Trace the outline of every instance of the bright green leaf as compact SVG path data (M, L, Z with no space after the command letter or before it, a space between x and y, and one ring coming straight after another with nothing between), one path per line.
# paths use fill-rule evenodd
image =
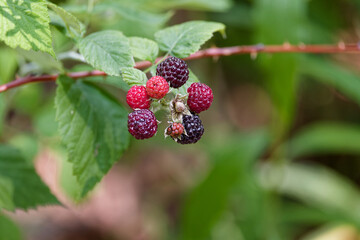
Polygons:
M82 188L82 192L78 193L81 198L96 185L109 170L116 161L119 160L122 154L129 144L129 134L127 128L127 112L123 106L107 94L94 86L83 82L80 80L75 81L65 76L60 76L57 82L58 86L55 101L57 111L56 115L59 125L59 129L62 139L68 150L68 159L73 165L73 172Z
M213 33L219 31L224 35L225 26L221 23L201 21L191 21L166 28L157 32L155 36L156 41L159 43L160 49L167 52L171 55L181 58L186 57L195 52L199 50L202 44L203 44L213 36Z
M15 207L25 209L34 208L39 205L57 204L59 203L55 196L53 196L47 186L42 182L40 178L36 173L32 165L27 162L22 156L19 151L9 146L0 145L0 177L8 180L11 185L8 189L13 189L13 202ZM5 209L12 210L8 207L5 207ZM6 182L2 181L3 185Z
M43 51L48 53L55 57L55 54L52 47L52 39L49 26L50 19L49 18L46 1L42 0L22 0L16 1L0 0L0 21L1 25L0 32L0 39L4 41L8 45L13 48L20 47L27 50Z
M344 124L336 123L318 123L307 127L299 132L289 141L288 146L287 144L290 157L297 157L316 154L360 154L360 127L357 125Z
M212 1L206 0L150 0L152 1L147 1L150 8L152 5L154 8L161 9L175 9L173 8L180 9L192 10L205 11L224 11L228 9L231 5L231 0L210 0Z
M0 215L0 239L5 240L20 240L24 239L19 228L14 222L4 215Z
M107 30L94 33L84 38L79 41L79 48L80 52L84 57L87 62L97 69L101 70L105 72L110 75L119 76L121 67L132 67L134 64L134 60L132 56L129 44L129 40L122 33L118 31Z
M129 86L138 85L145 85L147 81L147 77L145 73L143 71L133 68L122 68L121 70L121 74L123 79Z
M68 32L74 39L76 39L83 36L85 32L85 28L81 22L74 16L70 13L68 12L64 9L52 3L48 2L47 3L49 8L55 12L58 16L60 16L63 21L64 22Z
M129 38L131 51L134 57L139 59L141 60L145 60L149 61L154 62L157 56L158 56L159 48L156 42L153 41L149 39L137 37L131 37Z

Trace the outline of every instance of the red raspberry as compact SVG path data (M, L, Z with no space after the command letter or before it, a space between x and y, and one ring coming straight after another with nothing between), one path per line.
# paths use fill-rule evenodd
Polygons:
M126 100L129 106L133 109L148 109L150 106L151 100L147 94L146 92L146 88L143 86L132 86L129 90L126 97Z
M140 110L136 110L128 115L128 130L132 136L133 135L136 139L146 139L151 137L154 136L157 131L157 121L155 117L154 113L147 109L138 109Z
M213 100L213 94L211 88L205 84L201 83L192 83L190 87L186 90L189 94L188 98L187 103L191 111L196 112L194 113L199 113L203 111L208 109L211 105Z
M158 65L156 71L157 75L164 77L169 83L171 87L176 88L178 88L185 84L189 77L189 71L186 62L181 59L174 57L169 57L162 62Z
M173 138L178 138L184 131L184 126L180 123L173 123L167 128L166 133L166 134L172 137Z
M169 89L169 85L165 79L163 77L159 76L154 76L147 81L146 86L146 91L149 97L150 96L151 98L160 99L162 98L168 93Z

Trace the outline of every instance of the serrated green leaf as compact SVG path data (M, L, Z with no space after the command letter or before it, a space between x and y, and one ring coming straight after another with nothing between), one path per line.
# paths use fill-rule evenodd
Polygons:
M43 51L48 53L55 57L55 54L52 47L52 39L49 26L50 19L49 18L46 1L42 0L20 0L16 1L0 0L0 21L1 25L0 32L0 39L4 41L8 45L13 48L20 47L27 50Z
M189 78L185 84L178 89L178 93L182 95L186 95L187 94L187 90L190 86L193 83L200 82L199 80L193 72L189 69Z
M154 62L157 56L158 56L159 50L157 43L149 39L137 37L131 37L129 38L131 51L134 57L139 59L141 60L145 60L149 61Z
M42 182L40 178L36 173L32 165L26 162L26 161L22 156L19 151L9 146L0 145L0 177L7 179L11 183L11 187L13 190L13 202L15 207L25 209L34 208L39 205L58 204L59 203L55 196L53 196L47 186ZM11 210L10 206L5 206L5 209ZM5 184L4 180L2 183Z
M296 157L305 156L311 154L360 154L360 127L356 125L336 123L324 122L314 124L305 128L299 132L291 139L287 145L290 157L292 158Z
M0 213L0 239L5 240L22 240L23 238L21 232L19 228L14 222L4 215L1 215Z
M145 73L143 71L133 68L121 68L121 75L123 79L129 86L138 85L145 85L147 81L147 77Z
M49 8L57 14L63 21L66 27L69 34L71 38L77 39L83 36L85 32L85 28L84 26L75 16L68 12L64 9L52 3L48 2L47 3Z
M171 55L181 58L186 57L195 52L199 50L202 44L203 44L213 36L213 33L219 31L224 35L225 25L221 24L221 23L201 21L192 21L166 28L155 33L155 38L159 45L160 49L167 52Z
M59 129L62 139L68 150L68 159L73 165L73 174L76 176L82 190L77 196L82 197L96 185L109 170L116 161L119 160L122 154L129 144L129 134L127 128L127 110L115 100L95 86L85 83L80 80L75 81L65 76L60 76L57 82L58 86L55 100L57 120L59 124Z
M94 33L84 38L79 41L79 48L80 52L84 57L87 62L97 69L101 70L105 72L110 75L120 76L120 68L125 67L132 67L134 64L134 60L132 56L130 48L129 41L121 32L117 31L108 30Z

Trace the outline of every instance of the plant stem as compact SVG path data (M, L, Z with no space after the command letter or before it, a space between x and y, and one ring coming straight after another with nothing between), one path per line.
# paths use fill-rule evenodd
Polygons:
M360 54L360 44L345 44L341 42L336 45L307 45L303 44L297 45L290 45L289 43L285 43L282 45L270 45L266 46L261 44L246 46L238 46L219 48L215 47L201 50L183 59L188 60L212 57L228 56L232 55L249 54L254 58L259 53L307 53L318 54L349 53ZM58 78L59 74L53 75L31 76L23 77L2 85L0 85L0 93L19 86L34 82L41 82L54 81ZM101 71L96 70L92 71L68 73L66 75L74 79L83 78L93 76L107 76L107 74ZM143 69L152 66L152 63L148 61L140 61L135 64L134 68ZM163 59L165 57L158 57L156 63Z

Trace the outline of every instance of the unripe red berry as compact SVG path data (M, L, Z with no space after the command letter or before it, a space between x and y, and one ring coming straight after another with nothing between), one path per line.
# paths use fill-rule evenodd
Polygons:
M165 79L163 77L159 76L154 76L148 80L146 84L146 91L149 97L157 99L161 99L162 98L168 93L169 89L169 85Z
M196 112L194 113L199 113L206 110L211 106L213 99L213 93L210 87L205 84L201 83L192 83L190 87L187 89L188 95L189 93L187 103L191 111Z
M143 86L132 86L129 90L126 97L126 100L129 106L133 109L148 109L150 106L151 100L147 94L146 92L146 88Z

